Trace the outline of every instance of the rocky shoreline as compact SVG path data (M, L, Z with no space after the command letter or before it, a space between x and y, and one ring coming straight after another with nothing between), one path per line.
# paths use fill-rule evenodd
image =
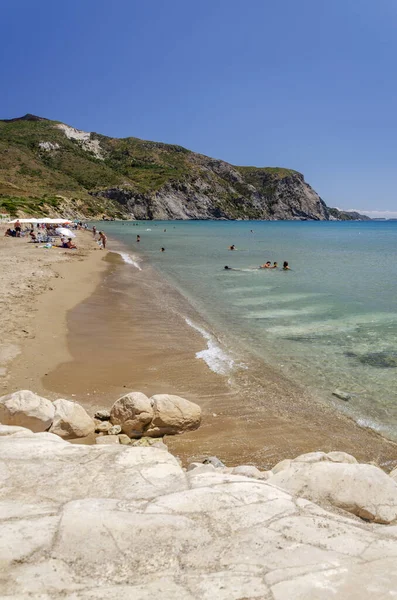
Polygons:
M63 399L52 402L25 390L0 398L0 516L2 531L0 538L0 597L32 598L36 600L127 597L144 600L161 593L162 598L243 600L257 598L268 600L348 598L370 599L390 596L397 586L397 468L388 475L373 464L359 464L354 457L344 452L313 452L277 463L267 472L247 464L231 468L212 456L183 468L162 440L165 433L180 433L200 425L200 407L181 398L164 394L150 398L134 391L116 401L110 411L100 410L93 419L79 404ZM97 430L96 445L70 444L69 440Z

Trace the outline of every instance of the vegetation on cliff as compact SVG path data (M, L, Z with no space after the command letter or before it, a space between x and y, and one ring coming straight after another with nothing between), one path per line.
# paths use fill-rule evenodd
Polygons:
M122 218L207 218L244 219L329 219L331 212L305 181L301 174L293 170L274 167L239 167L192 152L180 146L142 140L132 137L117 139L93 133L85 133L63 124L31 115L17 119L0 121L0 211L13 215L32 214L63 214L92 217L104 215Z

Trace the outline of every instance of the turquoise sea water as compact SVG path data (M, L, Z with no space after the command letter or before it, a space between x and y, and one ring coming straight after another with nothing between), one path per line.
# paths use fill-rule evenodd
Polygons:
M292 379L305 384L327 402L354 417L360 423L376 429L397 440L397 222L200 222L146 222L134 224L118 222L99 224L107 233L126 245L125 257L133 269L136 255L142 256L138 264L142 269L149 262L178 289L203 317L200 323L188 322L203 333L203 352L198 355L214 370L226 374L240 368L249 368L249 356L253 354ZM338 399L331 394L337 388L352 395L348 403ZM278 261L279 270L257 270L258 266L268 261ZM282 272L281 267L284 260L288 260L292 271ZM239 270L224 271L225 264ZM227 250L232 243L238 248L234 252ZM141 235L141 243L136 242L136 234Z

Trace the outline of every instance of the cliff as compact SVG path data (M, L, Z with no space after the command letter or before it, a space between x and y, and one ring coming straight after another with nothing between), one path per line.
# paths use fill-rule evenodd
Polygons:
M26 114L23 118L0 121L0 211L14 215L33 214L58 214L70 216L133 218L138 219L197 219L326 220L338 218L339 211L332 209L332 214L320 197L305 181L303 175L293 170L274 167L239 167L188 150L180 146L147 141L132 137L119 139L81 131L62 123Z

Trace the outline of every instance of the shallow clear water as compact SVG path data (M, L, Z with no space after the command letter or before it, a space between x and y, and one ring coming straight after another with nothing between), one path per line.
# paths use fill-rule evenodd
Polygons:
M214 367L225 373L243 362L249 368L247 349L293 379L313 389L328 402L352 416L362 424L378 429L388 436L397 438L397 401L396 386L397 364L397 222L355 222L351 223L323 222L168 222L100 223L103 230L129 247L132 256L138 252L168 278L196 308L234 357L233 363L228 355L223 358L212 339L208 340L207 354L198 358L214 359ZM288 260L292 271L258 270L258 266L268 261L278 261L280 268L284 260ZM336 388L351 394L350 402L344 402L331 395ZM225 264L239 270L224 271ZM227 249L233 243L237 249L233 252ZM136 234L141 235L141 243L136 243Z

